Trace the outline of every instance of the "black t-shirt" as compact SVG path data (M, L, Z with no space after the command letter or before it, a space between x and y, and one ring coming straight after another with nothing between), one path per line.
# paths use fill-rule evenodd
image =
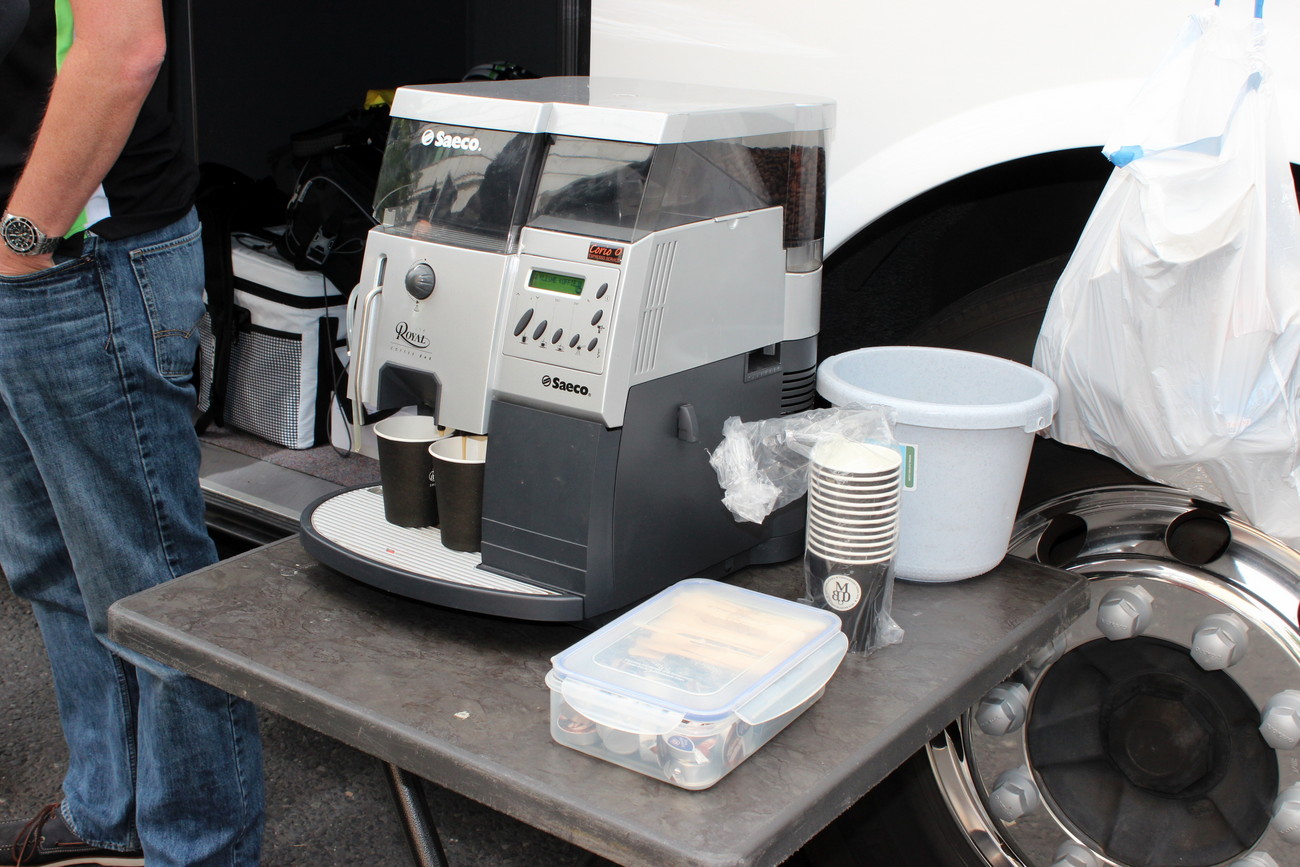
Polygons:
M102 187L110 215L89 226L100 236L113 240L166 226L183 216L192 207L198 172L185 148L181 130L169 108L169 74L165 63L118 161L105 178ZM58 16L70 14L61 0L0 0L0 107L0 202L7 202L39 124L56 70Z

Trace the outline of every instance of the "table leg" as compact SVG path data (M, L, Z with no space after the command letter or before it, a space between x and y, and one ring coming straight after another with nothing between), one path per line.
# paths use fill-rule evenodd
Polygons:
M383 762L391 792L401 818L409 847L417 867L448 867L448 863L435 827L419 778L398 766Z

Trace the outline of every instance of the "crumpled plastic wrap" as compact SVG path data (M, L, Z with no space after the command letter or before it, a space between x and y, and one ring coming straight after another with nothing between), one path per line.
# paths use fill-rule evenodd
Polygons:
M838 437L860 442L894 443L892 410L881 406L846 405L842 407L815 410L753 422L743 422L737 417L728 418L723 425L723 441L711 454L710 461L724 491L723 502L737 520L760 523L772 512L804 495L807 490L807 470L812 450L819 442Z

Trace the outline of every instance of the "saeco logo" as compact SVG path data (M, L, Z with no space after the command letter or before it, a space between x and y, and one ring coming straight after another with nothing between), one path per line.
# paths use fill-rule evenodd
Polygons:
M482 148L479 138L468 136L450 135L444 131L440 130L436 132L431 129L425 129L421 135L421 143L425 146L433 145L439 147L444 147L471 152L477 152Z
M543 386L584 396L590 395L589 387L565 381L557 377L553 377L549 375L544 375L541 380L542 387Z

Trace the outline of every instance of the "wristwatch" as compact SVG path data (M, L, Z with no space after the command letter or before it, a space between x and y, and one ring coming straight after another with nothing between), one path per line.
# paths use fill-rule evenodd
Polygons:
M0 220L0 237L9 248L18 255L31 256L51 254L58 248L61 239L48 237L27 218L6 212Z

